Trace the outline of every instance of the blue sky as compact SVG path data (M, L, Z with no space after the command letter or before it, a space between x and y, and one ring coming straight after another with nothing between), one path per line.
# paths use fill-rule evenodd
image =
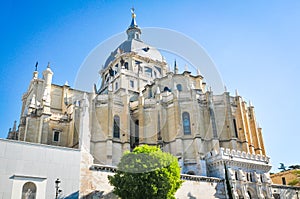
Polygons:
M26 91L34 69L35 62L39 61L39 72L43 71L50 60L54 74L53 82L57 84L64 84L67 79L72 87L78 69L85 58L94 47L113 35L125 31L130 22L130 9L133 5L136 9L137 19L139 27L159 27L171 29L182 33L198 42L208 53L216 65L228 90L233 94L236 88L246 101L251 100L255 108L257 120L262 128L267 152L271 159L275 171L281 161L287 165L300 164L298 155L300 135L299 126L299 105L300 99L299 88L300 62L299 58L300 46L300 1L262 1L258 0L248 1L219 1L215 0L199 1L104 1L86 1L82 0L64 1L11 1L3 1L0 10L1 37L0 70L0 91L2 96L0 100L1 115L0 122L0 137L5 137L14 120L19 120L22 94Z

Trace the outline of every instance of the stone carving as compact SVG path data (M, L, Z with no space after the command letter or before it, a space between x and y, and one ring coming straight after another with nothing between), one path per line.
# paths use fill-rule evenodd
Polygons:
M254 181L260 183L261 182L260 178L260 174L259 174L255 172L253 173Z
M45 103L50 103L50 93L48 88L45 88L44 93L42 99Z
M270 177L268 173L264 173L262 177L263 182L266 183L272 183Z
M245 182L247 181L247 179L245 174L240 168L238 171L238 180Z
M235 180L233 181L237 180L235 178L235 171L233 169L229 168L227 169L228 171L228 176L230 180Z

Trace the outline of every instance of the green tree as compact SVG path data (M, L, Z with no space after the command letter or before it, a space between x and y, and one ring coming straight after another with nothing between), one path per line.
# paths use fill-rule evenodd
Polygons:
M160 148L153 146L144 145L137 147L131 152L127 152L123 155L119 164L118 165L118 169L115 175L108 177L110 184L114 186L114 193L123 199L134 199L138 198L149 199L175 199L174 195L183 182L180 179L180 168L178 164L177 158L170 154L161 151Z
M288 167L290 171L291 170L300 169L300 165L292 165Z

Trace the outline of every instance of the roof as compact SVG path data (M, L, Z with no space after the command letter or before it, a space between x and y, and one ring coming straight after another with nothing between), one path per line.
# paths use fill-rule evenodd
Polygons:
M105 68L115 59L117 54L119 53L124 54L122 53L127 53L134 52L143 57L146 57L151 59L155 61L158 61L163 62L163 57L159 51L155 48L147 44L140 40L136 39L131 39L125 41L118 46L116 50L111 53L111 54L107 59L104 65L104 69Z

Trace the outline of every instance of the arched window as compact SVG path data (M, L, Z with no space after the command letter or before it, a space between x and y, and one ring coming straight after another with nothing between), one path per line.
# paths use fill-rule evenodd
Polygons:
M250 180L249 174L251 173L246 173L246 174L247 181L251 181Z
M145 75L149 77L152 77L152 69L149 67L145 67L144 70Z
M167 92L165 91L171 92L171 89L167 87L164 87L164 92Z
M183 125L184 135L190 135L191 133L190 120L190 116L188 112L183 112L182 115L182 119Z
M35 184L32 182L27 182L23 185L22 192L22 199L36 199L36 193L37 189Z
M238 172L235 171L235 179L238 180Z
M252 195L251 195L250 191L247 191L248 198L251 199L252 199Z
M126 70L127 69L128 71L128 62L125 62L124 66Z
M254 182L253 177L253 173L249 173L249 180L250 182Z
M273 194L274 199L280 199L280 194L276 193Z
M117 115L114 116L113 129L113 137L116 138L120 138L120 117Z
M195 175L195 172L193 171L188 171L187 174L190 175Z
M238 138L238 133L237 126L236 119L233 119L234 129L236 138Z
M148 93L148 97L151 98L153 97L152 90L152 88L149 88Z
M60 138L60 131L54 131L53 136L53 141L55 142L59 142Z
M176 87L178 91L182 91L182 85L181 84L177 84Z
M240 189L237 189L238 198L240 199L244 199L242 192Z

